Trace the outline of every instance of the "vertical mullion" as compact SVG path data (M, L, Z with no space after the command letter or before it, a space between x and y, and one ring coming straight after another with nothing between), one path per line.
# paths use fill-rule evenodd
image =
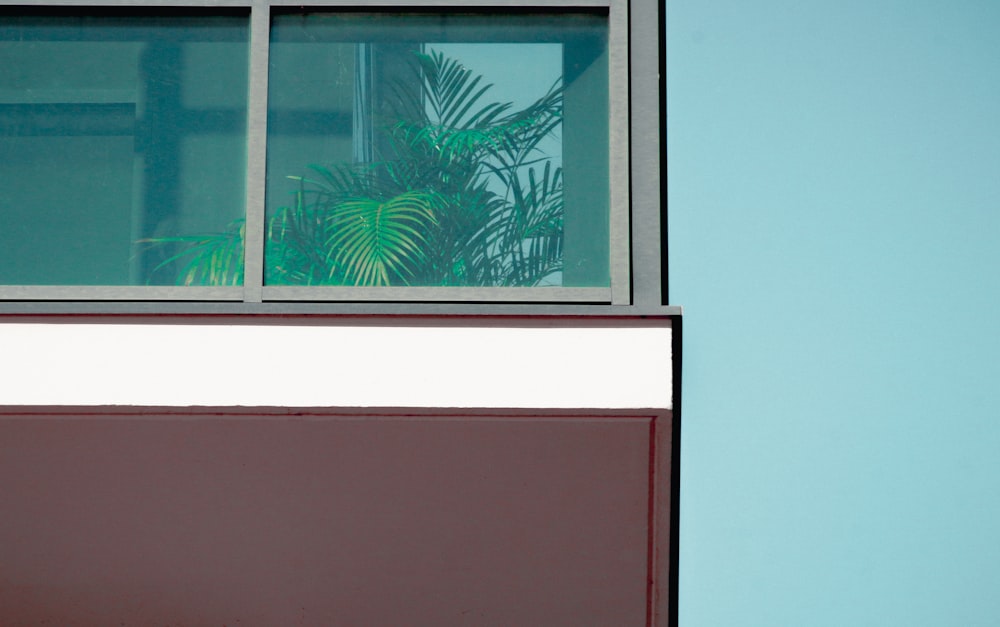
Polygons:
M255 0L251 7L250 31L249 92L248 99L246 208L244 294L244 302L262 302L264 262L266 155L268 70L270 11L268 0Z
M657 307L663 304L665 277L662 272L661 230L660 137L659 63L658 42L660 13L655 1L645 0L632 4L630 24L630 116L633 133L631 140L631 176L633 271L633 304L644 307Z
M630 248L629 215L630 211L629 106L629 15L627 0L611 0L609 8L609 106L610 128L609 181L611 203L610 212L610 276L613 305L631 305Z

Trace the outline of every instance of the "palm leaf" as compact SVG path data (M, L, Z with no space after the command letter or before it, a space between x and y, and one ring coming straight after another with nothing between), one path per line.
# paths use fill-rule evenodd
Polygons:
M347 284L381 286L405 283L413 276L426 256L424 249L427 239L427 232L436 222L435 209L440 203L435 194L426 192L408 192L383 202L367 198L352 199L339 204L329 218L326 244L331 268L342 271Z
M514 172L509 178L510 202L496 215L487 229L490 248L502 267L501 276L504 285L533 286L562 269L563 239L563 201L561 168L551 168L551 163L545 163L540 179L534 167L527 168L527 184L522 183L521 176Z
M328 273L325 249L322 245L324 229L322 209L325 203L317 201L320 196L306 188L306 181L300 179L300 189L295 193L293 206L280 208L269 220L266 247L266 267L265 282L269 284L311 285L324 283Z
M158 246L172 245L180 247L180 251L167 257L154 268L153 273L175 265L179 266L176 276L176 284L187 286L238 286L243 284L244 262L245 220L240 219L232 222L223 232L200 235L151 238L141 239L139 243L150 244Z

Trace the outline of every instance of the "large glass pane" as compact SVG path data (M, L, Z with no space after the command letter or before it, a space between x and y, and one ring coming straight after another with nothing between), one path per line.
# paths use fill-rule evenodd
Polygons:
M272 17L268 117L266 283L271 285L552 286L609 286L608 81L606 13L409 13L293 12Z
M240 230L245 211L247 68L247 14L90 10L86 13L56 10L33 16L20 11L0 12L0 189L0 284L52 285L242 284L242 240Z

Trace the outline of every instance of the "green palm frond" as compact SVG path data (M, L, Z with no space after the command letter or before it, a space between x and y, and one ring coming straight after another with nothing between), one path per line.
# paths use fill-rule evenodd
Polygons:
M366 198L352 199L339 204L329 217L328 230L330 234L326 241L331 270L342 271L347 282L356 285L385 286L395 284L406 284L426 258L425 248L428 230L437 223L435 211L441 204L435 193L423 192L408 192L383 202Z
M161 246L172 245L180 247L180 251L167 257L154 268L154 273L176 264L179 268L176 275L176 284L188 286L238 286L243 284L244 272L245 220L240 219L232 222L223 232L200 235L151 238L141 239L139 243Z
M444 127L457 128L469 128L488 125L497 117L512 107L511 103L488 103L470 114L470 110L479 103L480 99L492 88L492 84L480 85L483 77L475 74L457 60L445 57L443 53L432 50L428 53L416 53L419 68L423 99L430 114L432 122Z
M527 185L523 184L520 176L509 176L511 201L487 228L490 249L494 251L503 268L501 274L505 285L533 286L538 284L562 269L563 243L563 193L561 168L552 168L550 163L545 163L540 178L534 166L527 169Z
M265 251L266 263L265 283L276 285L312 285L326 283L328 277L325 248L323 242L325 234L324 203L317 201L319 197L314 190L307 189L307 180L299 178L300 188L295 192L293 205L279 209L269 220Z

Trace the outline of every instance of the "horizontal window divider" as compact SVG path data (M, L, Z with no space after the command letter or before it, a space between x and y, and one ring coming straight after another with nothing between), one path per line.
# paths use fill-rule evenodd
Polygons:
M383 317L418 320L430 316L463 316L475 319L505 317L519 318L548 317L565 318L657 318L683 315L683 309L678 306L618 306L606 304L556 303L514 304L509 303L369 302L326 302L280 301L257 303L226 301L201 302L183 301L33 301L0 301L0 322L49 321L60 317L73 318L80 316L91 317L94 322L154 322L163 317L177 317L193 322L201 321L224 324L290 324L297 316L304 320L316 318L318 322L350 319L371 320Z
M136 89L85 89L64 88L58 89L34 89L30 90L20 89L0 88L0 104L36 104L40 105L69 103L78 104L133 104L137 102Z
M278 7L295 7L308 9L314 7L361 9L396 7L402 9L473 8L522 9L550 8L571 10L581 8L606 8L620 0L573 0L569 3L565 0L411 0L318 0L305 3L300 0L271 0L268 5Z
M467 7L478 8L517 8L521 9L548 8L566 9L583 8L608 7L619 0L534 0L324 0L320 0L304 3L299 0L172 0L168 5L152 4L147 0L88 0L84 2L77 0L0 0L0 7L8 6L27 7L134 7L147 8L224 7L336 7L348 9L359 9L397 7L401 9L422 9Z
M19 300L44 301L65 300L109 301L242 301L245 289L241 286L229 287L184 286L24 286L2 285L0 289L0 300L14 301Z
M299 286L264 286L263 291L263 301L341 301L386 302L451 302L455 303L470 302L543 303L552 302L611 303L611 288L535 287L438 287L423 286L407 287Z
M83 2L79 0L0 0L0 7L49 7L72 8L107 7L124 8L138 8L156 10L171 10L181 8L248 8L260 4L254 0L173 0L168 4L153 4L148 1L138 0L87 0Z

